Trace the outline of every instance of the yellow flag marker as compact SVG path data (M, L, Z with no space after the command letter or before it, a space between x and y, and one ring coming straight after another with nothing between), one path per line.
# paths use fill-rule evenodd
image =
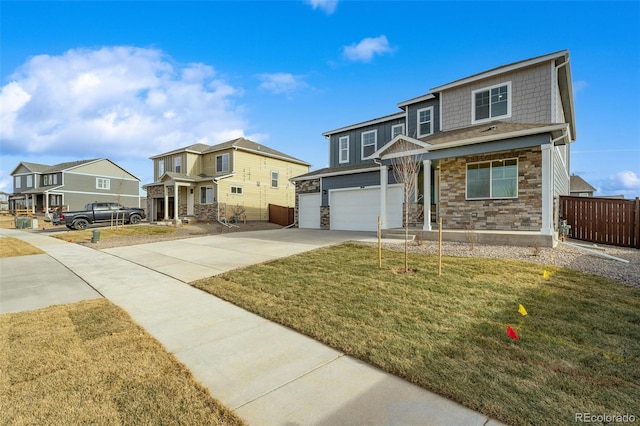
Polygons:
M527 315L527 311L526 310L522 304L519 304L519 307L518 311L521 315L525 316Z
M544 270L543 273L543 277L544 279L548 279L549 278L549 274L547 270Z

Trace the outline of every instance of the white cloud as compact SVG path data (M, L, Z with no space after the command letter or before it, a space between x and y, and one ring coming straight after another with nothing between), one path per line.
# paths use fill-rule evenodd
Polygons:
M609 179L616 183L624 189L635 190L640 190L640 179L636 173L628 170L618 172L613 176Z
M622 170L595 183L598 190L598 195L623 195L627 198L632 198L640 196L640 178L637 172L627 170Z
M389 43L386 36L382 35L375 38L365 38L359 42L343 48L343 53L344 57L350 60L355 61L370 62L374 55L380 55L393 52L394 49L390 47Z
M313 9L320 9L329 15L333 13L336 9L339 0L308 0L305 2L312 6Z
M299 89L307 88L308 86L303 80L303 76L298 76L288 73L264 73L257 76L261 81L260 88L272 92L276 94L289 93Z
M204 64L177 64L160 50L123 46L70 50L59 56L40 55L32 58L15 71L0 93L0 116L2 123L0 138L4 152L17 154L73 152L78 158L123 155L147 158L152 155L200 141L208 143L215 143L244 135L245 121L240 110L233 107L233 98L238 96L239 91L220 79L212 67Z

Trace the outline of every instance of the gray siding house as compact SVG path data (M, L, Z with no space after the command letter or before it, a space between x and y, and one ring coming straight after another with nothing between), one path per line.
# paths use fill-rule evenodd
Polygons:
M140 180L130 173L108 159L91 159L57 164L52 166L26 162L22 162L10 173L13 178L13 193L9 198L9 210L28 209L32 214L41 213L49 214L53 210L63 211L82 210L86 204L97 201L110 202L116 202L131 207L140 207Z
M511 244L554 246L557 233L559 195L569 195L570 146L576 137L569 53L565 50L494 68L432 88L428 93L397 104L400 112L322 133L329 143L329 167L295 177L298 225L303 228L375 231L379 215L383 231L404 226L404 209L409 209L409 223L428 240L440 219L449 240L464 240L471 231L485 242L507 239ZM392 164L394 158L409 157L421 165L412 199L404 201L402 185L395 181Z

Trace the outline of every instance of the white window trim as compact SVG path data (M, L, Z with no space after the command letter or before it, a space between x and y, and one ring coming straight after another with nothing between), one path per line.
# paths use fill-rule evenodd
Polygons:
M204 186L200 187L199 201L201 205L206 205L213 204L215 201L213 186ZM209 188L211 191L211 202L207 202L206 197L206 193ZM202 196L202 192L203 188L205 191L205 199L203 203Z
M159 160L158 161L158 178L160 178L165 172L165 162L164 158Z
M230 160L230 156L229 153L224 153L222 154L216 155L215 162L216 163L215 166L216 173L228 173L230 168L230 163L229 165ZM225 157L223 156L227 156L227 167L226 169L218 170L217 163L217 159L220 157ZM223 165L224 167L224 160L222 160Z
M49 182L49 175L44 175L43 180L43 184L44 186L48 186L49 185L48 180Z
M270 177L271 177L270 181L271 185L271 188L275 188L275 189L279 188L279 172L277 171L271 171ZM276 183L276 184L274 187L273 183L275 179ZM273 178L275 172L276 176L276 179Z
M96 178L96 189L106 190L110 190L110 179L106 178L98 178L100 177ZM101 182L102 182L102 186L98 183Z
M34 182L33 175L27 175L26 182L26 187L29 188L34 187Z
M405 132L405 127L404 123L400 123L402 124L398 124L392 125L391 130L392 140L394 136L394 129L398 128L399 126L401 129L402 130L398 133L404 136Z
M230 193L233 195L243 195L243 187L234 185L233 185L231 186L230 187ZM234 188L237 191L235 192L234 193ZM239 193L238 191L239 189Z
M472 124L475 124L493 121L497 119L501 119L510 118L512 114L512 88L511 81L508 81L497 84L472 91L471 96L471 102L472 106L471 115L471 120ZM501 87L507 85L507 113L504 115L492 117L491 114L491 100L489 103L490 112L489 113L489 117L485 119L476 120L475 116L476 112L476 107L475 102L476 98L475 95L479 92L490 91L495 88ZM488 96L491 96L490 92Z
M433 106L428 107L422 108L417 110L416 115L417 129L418 137L422 137L430 135L434 133L434 110ZM430 122L429 120L431 132L429 133L421 133L421 124L424 122L420 122L420 113L427 110L430 110Z
M14 182L14 186L16 189L20 189L21 187L21 176L16 176Z
M378 148L377 143L377 129L375 130L367 131L361 133L361 159L366 159L370 157L371 156L365 157L364 152L365 145L364 144L364 136L372 133L374 134L374 143L372 144L374 147L373 152L375 153L376 152ZM365 146L371 146L371 144L369 144Z
M349 161L350 139L350 137L349 136L343 136L339 138L338 142L339 162L341 164L350 162ZM345 148L346 154L345 158L343 158L342 152L343 154L342 144L343 140L346 140L346 150Z
M182 173L182 157L180 156L176 156L174 159L174 171L177 173ZM177 169L180 168L180 170Z
M470 162L466 164L465 169L465 200L486 200L509 199L517 199L519 196L519 161L517 157L507 158L496 160L491 160L474 162ZM493 168L492 163L496 161L509 161L514 159L516 162L516 168L517 172L516 177L516 192L515 196L511 197L493 197L493 187L492 183L493 175ZM468 182L467 178L468 174L468 166L478 164L482 164L485 163L489 163L490 166L489 169L490 170L489 181L490 186L489 197L482 197L474 198L468 197Z

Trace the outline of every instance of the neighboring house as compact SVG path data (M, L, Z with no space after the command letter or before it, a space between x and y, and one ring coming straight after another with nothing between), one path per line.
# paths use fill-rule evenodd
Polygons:
M376 230L378 215L383 229L403 227L403 193L390 168L392 157L410 156L421 165L416 191L409 203L410 223L415 224L430 238L438 220L442 218L443 230L458 231L458 238L471 231L518 234L528 234L533 242L552 245L558 218L558 196L569 194L569 164L570 144L576 137L571 76L568 51L561 51L502 66L432 88L428 93L397 104L400 112L323 133L329 143L329 167L296 177L297 217L300 227L343 230ZM405 152L396 152L404 144Z
M187 218L193 218L203 221L232 220L235 208L245 209L242 218L249 220L268 220L268 204L293 207L295 203L295 189L288 179L309 171L309 164L283 153L243 138L237 139L212 146L199 143L151 157L154 165L154 183L145 185L147 192L148 217L152 220L181 220Z
M10 210L21 209L29 209L32 213L49 212L53 210L82 210L86 204L97 201L116 202L131 207L139 207L140 191L140 180L136 177L110 160L105 158L61 163L52 166L26 162L21 162L12 172L14 192L9 198L9 206Z
M8 212L9 208L9 202L8 204L9 194L6 193L2 191L0 191L0 212L4 213Z
M593 193L597 190L595 188L585 181L582 177L572 174L570 177L570 194L568 194L572 196L587 197L593 197Z

